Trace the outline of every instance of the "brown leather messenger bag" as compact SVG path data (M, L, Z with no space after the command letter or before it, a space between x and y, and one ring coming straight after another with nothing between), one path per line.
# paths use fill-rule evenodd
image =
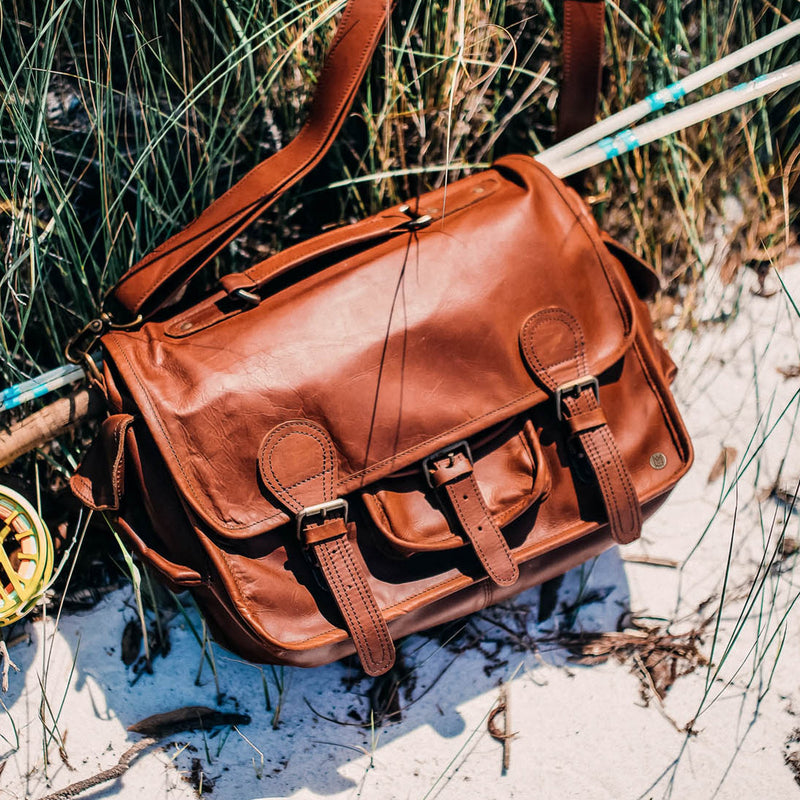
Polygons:
M377 675L393 666L396 638L494 604L640 534L642 521L660 505L692 460L690 441L668 388L676 368L655 337L645 302L659 286L650 267L602 232L579 196L527 155L506 156L486 170L354 224L338 228L223 276L217 289L194 306L180 300L185 284L265 209L320 161L346 116L390 12L385 0L350 0L342 15L304 128L288 146L255 168L188 226L129 269L111 293L133 322L116 325L107 314L89 324L74 347L88 353L98 338L104 353L102 384L110 411L71 486L88 507L105 512L136 553L174 588L192 590L219 642L253 661L313 666L356 652L366 672ZM601 58L603 3L569 0L565 7L565 73L560 130L571 133L591 120Z

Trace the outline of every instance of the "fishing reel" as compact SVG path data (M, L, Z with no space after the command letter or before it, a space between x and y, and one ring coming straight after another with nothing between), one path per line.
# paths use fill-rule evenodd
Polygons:
M0 626L5 626L17 621L27 614L40 599L48 585L53 573L54 557L53 541L46 525L33 507L22 495L0 484Z

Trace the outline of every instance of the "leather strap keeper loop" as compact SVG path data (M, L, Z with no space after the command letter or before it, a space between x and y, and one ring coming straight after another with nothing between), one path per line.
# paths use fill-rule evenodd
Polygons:
M303 527L301 531L301 540L306 546L311 547L317 544L339 538L347 534L347 523L340 517L336 517L319 524Z
M257 284L244 273L231 273L222 276L219 281L220 286L227 294L231 295L238 291L246 291L250 292L257 288Z
M601 407L597 407L589 410L581 412L565 419L573 435L578 434L584 431L599 427L607 424L607 419L605 413Z
M449 483L472 473L473 469L471 461L464 453L459 452L443 457L437 461L426 460L429 480L431 486L437 489Z

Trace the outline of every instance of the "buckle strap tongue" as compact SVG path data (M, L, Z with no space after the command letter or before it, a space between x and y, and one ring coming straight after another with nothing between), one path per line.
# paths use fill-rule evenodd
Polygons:
M599 383L587 366L583 330L577 319L565 309L550 307L534 314L524 323L520 336L522 351L533 374L555 397L557 418L567 424L575 441L579 442L595 475L605 508L612 537L619 543L627 543L640 537L642 522L641 508L630 473L622 458L599 401Z
M472 458L466 442L460 442L425 459L423 469L430 486L444 492L462 528L491 580L499 586L512 586L519 578L519 569L502 533L492 518L473 473Z
M641 508L629 473L623 461L613 436L605 421L605 416L594 394L584 390L581 394L564 398L562 402L567 412L566 419L583 449L593 469L603 497L613 538L621 544L629 543L639 537L642 525ZM582 423L587 427L578 427Z
M394 664L395 650L385 621L369 586L364 568L359 559L355 542L355 525L346 523L342 517L331 517L317 525L303 526L302 537L305 541L309 552L318 566L344 619L365 672L370 675L375 676L385 673Z
M395 650L386 622L369 584L367 573L358 550L355 525L347 522L348 507L345 500L336 496L338 466L334 446L326 431L319 425L307 420L291 420L275 427L266 436L261 446L259 457L260 473L268 490L296 517L298 537L312 563L318 566L343 618L365 671L373 676L385 673L394 664Z

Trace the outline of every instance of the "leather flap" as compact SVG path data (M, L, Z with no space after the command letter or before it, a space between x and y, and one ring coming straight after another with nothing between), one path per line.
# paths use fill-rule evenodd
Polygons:
M561 308L578 320L584 332L588 372L598 375L620 360L634 336L629 283L620 265L603 244L594 221L581 201L547 170L526 157L512 156L497 163L498 188L484 200L448 214L443 191L419 201L444 203L445 218L314 271L307 267L294 284L282 281L258 306L177 340L166 333L169 321L145 323L139 331L116 331L104 337L110 378L123 395L132 394L187 506L220 534L235 537L253 536L275 528L289 519L275 495L259 477L259 447L266 434L287 421L300 419L321 426L332 439L336 461L336 496L347 494L409 466L445 446L477 434L549 398L547 391L533 379L520 350L519 336L526 319L545 307Z
M103 420L99 433L78 469L71 478L70 484L73 491L86 505L94 510L118 510L124 490L125 442L126 433L135 419L129 414L114 414Z

